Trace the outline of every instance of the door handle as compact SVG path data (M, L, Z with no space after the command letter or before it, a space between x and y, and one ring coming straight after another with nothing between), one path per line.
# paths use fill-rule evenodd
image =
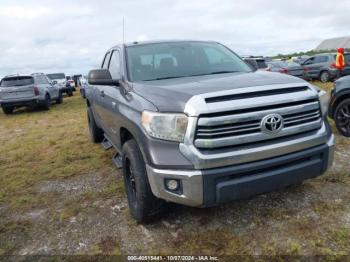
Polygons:
M100 96L103 97L105 96L105 94L103 90L100 92Z

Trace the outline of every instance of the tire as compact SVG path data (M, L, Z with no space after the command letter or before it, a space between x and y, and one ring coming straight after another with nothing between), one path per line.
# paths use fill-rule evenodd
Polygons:
M5 107L7 106L3 107L2 106L3 113L9 115L7 114L12 114L14 110L14 107L9 106Z
M59 96L56 100L56 104L62 104L63 100L63 96L61 92L59 92Z
M328 71L322 71L320 75L319 80L323 83L329 82L330 78L330 75Z
M350 137L350 98L347 98L339 104L336 108L334 115L334 119L338 130L342 135L346 137Z
M80 89L80 92L83 99L86 99L85 90L84 89Z
M158 216L164 211L165 205L165 201L159 199L154 196L151 190L148 180L144 161L139 148L135 140L131 139L124 144L122 149L123 155L123 177L131 216L139 223L146 223Z
M104 133L102 129L98 127L95 121L92 110L89 106L87 110L87 114L89 129L90 137L92 142L95 143L99 143L103 141L104 137Z
M67 90L67 94L69 97L73 96L73 92L70 88L70 90Z
M51 100L49 95L47 94L46 93L45 99L42 104L43 109L48 110L50 109L51 104Z

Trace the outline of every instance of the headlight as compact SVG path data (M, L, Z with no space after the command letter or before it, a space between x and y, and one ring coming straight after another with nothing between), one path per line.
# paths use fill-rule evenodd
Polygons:
M328 107L330 101L330 97L329 97L328 93L324 92L326 91L321 90L320 92L319 90L318 96L319 94L319 98L322 114L324 116L326 116L327 115Z
M179 142L183 142L186 131L188 120L186 115L182 114L164 113L160 113L147 111L143 111L142 116L142 125L150 136L160 139L174 141Z

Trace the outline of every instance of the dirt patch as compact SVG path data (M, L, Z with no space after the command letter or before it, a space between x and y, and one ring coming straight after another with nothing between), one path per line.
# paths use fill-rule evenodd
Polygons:
M36 190L40 193L50 193L69 194L70 196L79 195L92 190L97 190L102 189L106 186L111 182L107 174L103 175L100 173L89 173L91 174L82 175L74 177L69 179L63 180L59 180L45 181L40 183L36 186Z

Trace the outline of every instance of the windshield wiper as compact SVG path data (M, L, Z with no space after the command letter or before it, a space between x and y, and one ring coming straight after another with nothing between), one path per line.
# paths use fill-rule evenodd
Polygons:
M170 79L179 78L188 77L186 76L171 76L169 77L161 77L152 79L142 80L145 81L150 81L159 80Z
M150 81L161 80L168 79L181 78L188 77L199 76L208 75L219 74L232 73L241 72L239 71L231 71L225 70L227 71L216 71L208 73L200 74L189 75L179 76L163 77L151 79L143 80L144 81Z

